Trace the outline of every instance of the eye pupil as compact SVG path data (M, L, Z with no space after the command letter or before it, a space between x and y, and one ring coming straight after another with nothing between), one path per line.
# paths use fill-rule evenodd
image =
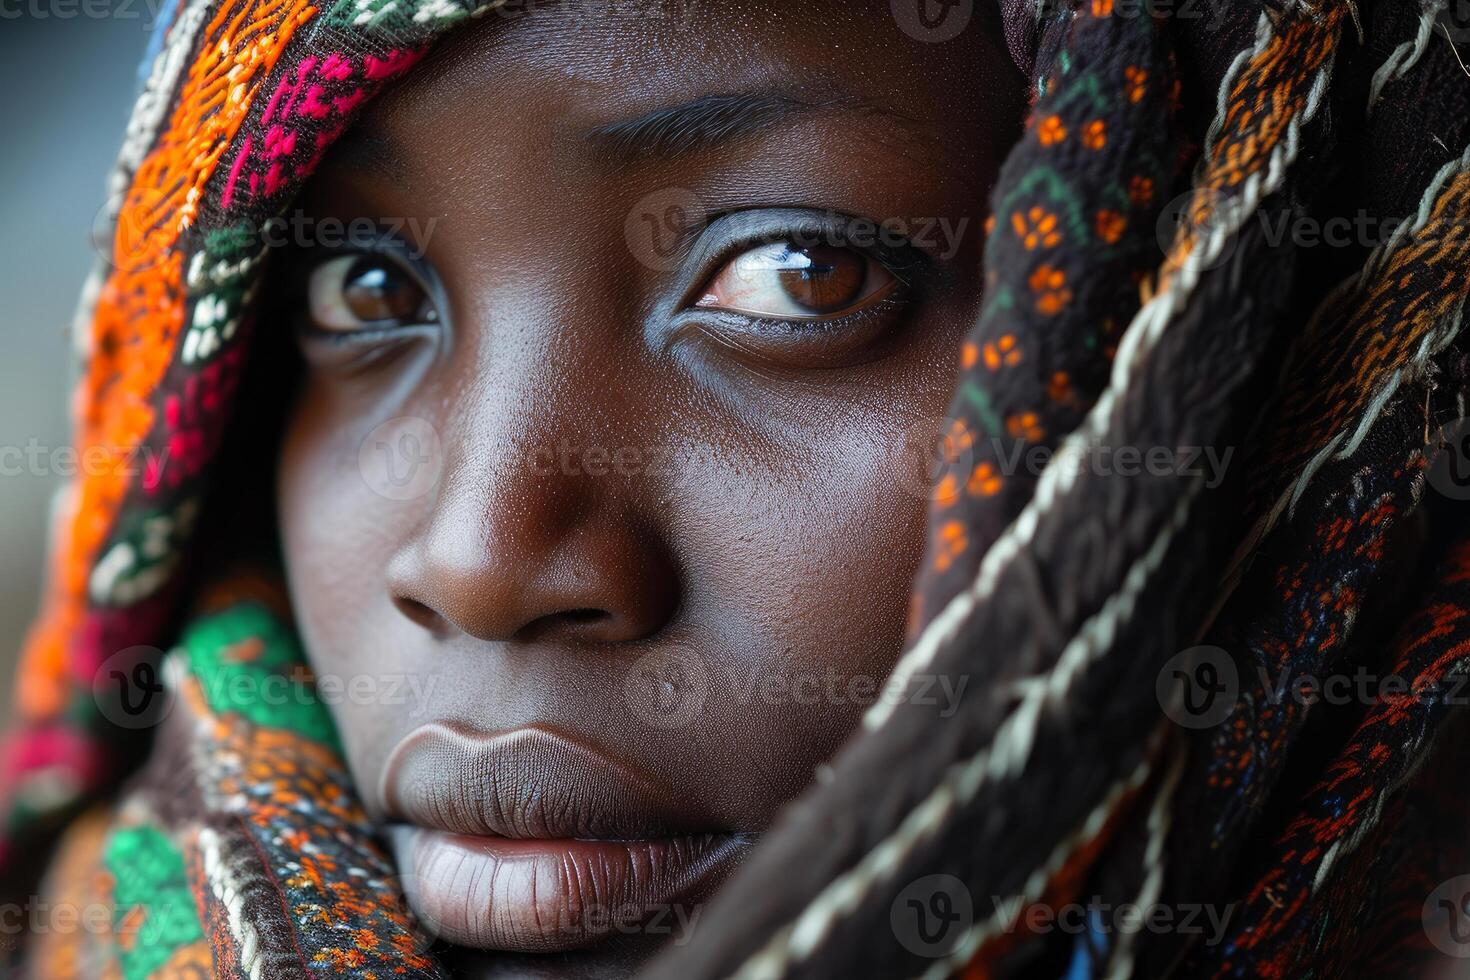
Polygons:
M405 271L395 265L373 256L364 256L355 262L344 277L342 292L342 302L353 316L367 323L413 319L418 316L425 297L421 288Z
M899 281L884 265L861 250L836 244L804 244L792 238L750 248L726 264L709 282L695 306L763 317L796 320L834 319L869 307L899 286Z
M840 311L858 300L866 280L867 266L863 257L848 249L832 246L817 246L788 250L776 274L783 291L792 302L814 314L824 314Z

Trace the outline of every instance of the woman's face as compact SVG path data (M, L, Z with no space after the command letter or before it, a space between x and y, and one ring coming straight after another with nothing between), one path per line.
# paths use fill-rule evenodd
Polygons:
M964 331L977 315L985 203L998 163L1020 127L1022 91L994 31L978 19L952 41L932 44L905 33L885 0L797 4L727 0L721 4L542 4L478 21L376 104L321 165L296 234L322 240L296 257L305 377L284 438L278 495L293 601L315 670L343 684L333 709L364 801L390 833L411 902L431 931L460 947L541 955L484 957L508 974L615 973L698 922L704 898L855 726L900 651L909 587L921 556L926 501L923 449L947 409ZM325 248L329 222L368 218L385 231L361 252Z

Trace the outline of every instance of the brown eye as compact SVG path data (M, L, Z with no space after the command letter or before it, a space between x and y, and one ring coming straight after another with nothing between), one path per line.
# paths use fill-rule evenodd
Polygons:
M349 331L378 327L418 324L433 318L433 309L425 290L408 270L390 257L375 255L345 255L325 262L311 272L307 289L311 319L324 330Z
M866 278L866 262L862 257L848 250L832 247L817 247L786 253L784 267L777 270L778 279L788 298L817 315L837 312L857 301Z
M824 318L847 313L891 290L899 281L878 262L852 249L832 245L798 246L788 242L775 242L748 250L724 266L711 281L697 307L733 311L774 318Z

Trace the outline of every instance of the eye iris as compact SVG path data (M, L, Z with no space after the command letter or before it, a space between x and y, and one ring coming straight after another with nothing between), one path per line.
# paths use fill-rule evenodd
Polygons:
M342 291L343 303L352 315L365 322L374 322L412 319L418 315L423 301L423 292L414 280L401 269L370 256L365 256L354 264L345 276Z
M839 311L857 301L866 279L866 262L861 256L847 249L831 246L818 246L787 251L775 273L784 292L793 303L815 314L825 314Z

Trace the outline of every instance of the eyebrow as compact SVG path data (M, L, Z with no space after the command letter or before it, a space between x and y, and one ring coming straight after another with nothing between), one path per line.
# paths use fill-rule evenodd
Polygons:
M892 112L868 100L850 96L813 101L778 92L741 92L704 95L679 105L658 108L634 118L607 123L587 132L584 138L609 158L625 160L653 157L670 158L710 148L777 125L799 116L837 111L865 110L887 114Z
M888 118L911 133L928 128L907 116L868 98L847 95L811 101L783 92L749 91L726 94L707 94L678 105L657 108L639 116L600 125L586 132L582 138L610 161L621 162L652 158L671 158L708 149L781 124L801 116L835 113L857 113ZM331 148L335 162L360 172L396 181L403 180L408 169L396 139L355 127Z

